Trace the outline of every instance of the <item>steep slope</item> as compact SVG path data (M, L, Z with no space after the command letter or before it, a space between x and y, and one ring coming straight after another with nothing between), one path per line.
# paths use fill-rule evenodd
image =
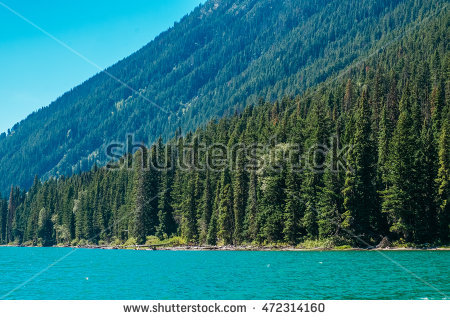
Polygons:
M13 128L10 135L0 137L0 189L4 194L12 183L29 188L35 174L45 178L55 175L70 175L75 172L89 170L95 161L105 162L104 147L113 140L124 141L126 133L134 133L136 139L149 143L159 136L171 137L176 128L191 129L213 117L228 114L261 97L271 100L287 95L296 94L344 69L354 62L402 35L404 31L436 14L447 2L442 0L369 0L362 2L357 0L335 1L211 0L184 18L139 51L109 68L107 72L129 85L125 86L102 72L62 96L49 106L33 114Z

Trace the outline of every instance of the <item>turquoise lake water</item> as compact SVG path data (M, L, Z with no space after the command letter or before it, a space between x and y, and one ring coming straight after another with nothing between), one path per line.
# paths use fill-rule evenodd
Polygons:
M21 248L1 247L0 252L0 298L5 299L107 299L122 300L159 299L163 300L208 299L258 299L262 300L279 299L441 299L450 296L450 251L391 251L382 253L370 251L318 252L224 252L99 250L60 248ZM25 285L12 292L10 292L27 281ZM46 270L51 263L56 263L50 268ZM411 272L423 280L417 279ZM405 270L399 264L410 271Z

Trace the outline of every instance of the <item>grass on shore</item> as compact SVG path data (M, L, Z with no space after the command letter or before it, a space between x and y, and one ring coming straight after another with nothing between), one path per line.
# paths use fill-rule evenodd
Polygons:
M292 245L280 242L276 243L271 243L267 242L261 243L254 242L250 243L244 243L235 247L237 250L241 249L256 250L260 249L271 250L281 250L285 249L302 250L347 250L366 249L352 246L341 239L331 239L311 240L306 240L296 245ZM220 248L226 247L232 250L233 246L227 246L222 243L218 243L217 246L206 246L188 243L184 238L178 236L167 238L162 240L155 236L147 236L145 244L139 246L145 248L151 247L172 248L192 247L205 248L213 247ZM138 247L138 243L135 238L130 238L124 242L119 239L113 239L108 242L101 240L97 243L89 242L83 239L79 240L75 239L69 243L61 243L54 246L61 247L69 246L74 247L89 247L133 249ZM388 249L443 249L450 249L450 245L432 244L422 244L420 245L406 242L402 239L392 242ZM42 242L33 243L29 241L21 244L17 242L9 243L7 246L43 247Z

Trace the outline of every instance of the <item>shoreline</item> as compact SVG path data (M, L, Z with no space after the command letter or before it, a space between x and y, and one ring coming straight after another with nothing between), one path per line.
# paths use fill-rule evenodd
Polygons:
M450 251L450 247L427 247L423 248L415 247L393 247L379 248L375 247L363 248L313 248L300 248L289 246L285 247L279 246L270 247L258 246L194 246L196 245L176 246L171 247L169 246L152 245L136 246L99 246L95 245L73 246L67 245L51 246L47 247L37 246L11 245L0 245L0 247L33 248L61 248L84 249L116 250L128 250L151 251L236 251L259 252L273 251L276 252L301 252L342 251Z

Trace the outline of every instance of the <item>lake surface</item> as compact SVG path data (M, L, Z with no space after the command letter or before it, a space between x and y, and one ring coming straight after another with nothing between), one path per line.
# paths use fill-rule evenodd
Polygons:
M112 299L116 300L165 299L175 300L196 299L258 299L262 300L279 299L442 299L450 295L450 251L395 251L383 252L365 251L299 252L226 252L99 250L60 248L22 248L0 247L0 298L5 299Z

